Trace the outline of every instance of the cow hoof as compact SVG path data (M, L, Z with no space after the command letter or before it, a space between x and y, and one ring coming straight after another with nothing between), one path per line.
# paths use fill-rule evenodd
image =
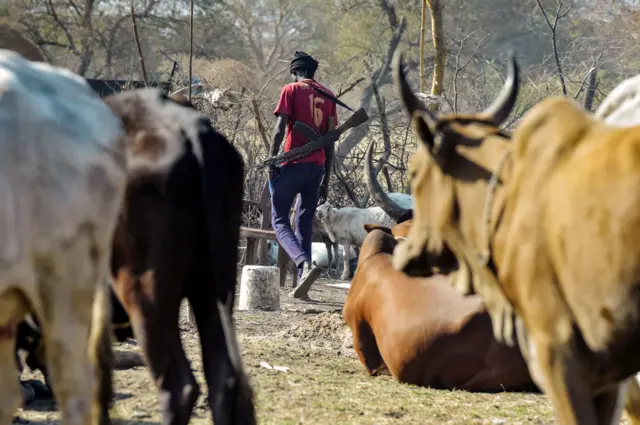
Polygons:
M349 280L349 276L347 275L341 275L340 278L342 280L348 281Z
M21 389L23 401L23 408L27 407L30 404L34 401L35 397L35 390L29 384L25 383L21 383Z

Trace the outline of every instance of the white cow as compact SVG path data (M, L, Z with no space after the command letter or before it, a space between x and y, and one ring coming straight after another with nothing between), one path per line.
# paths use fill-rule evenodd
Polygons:
M92 90L84 79L66 70L43 63L30 62L13 51L0 49L0 425L9 425L22 400L14 355L15 326L29 313L35 314L41 322L54 394L61 412L63 424L78 425L99 422L93 413L97 413L96 364L99 331L109 316L109 301L106 282L101 279L106 276L112 236L126 177L126 166L120 141L123 134L121 122Z
M618 126L625 127L636 126L640 124L640 75L635 76L625 80L613 89L605 99L599 106L594 115L608 123Z
M318 207L316 213L317 216L324 226L326 231L333 242L342 244L344 247L344 268L340 279L347 280L349 277L349 262L351 249L352 245L359 247L362 245L367 233L364 229L364 224L375 224L387 227L391 227L396 223L379 207L360 208L350 207L336 209L328 201Z

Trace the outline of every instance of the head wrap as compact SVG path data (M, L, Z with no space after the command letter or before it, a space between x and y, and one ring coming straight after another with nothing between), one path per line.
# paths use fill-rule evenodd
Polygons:
M314 74L318 67L318 62L313 57L306 53L301 51L296 51L290 63L289 69L291 74L295 74L297 70L307 70L310 74Z

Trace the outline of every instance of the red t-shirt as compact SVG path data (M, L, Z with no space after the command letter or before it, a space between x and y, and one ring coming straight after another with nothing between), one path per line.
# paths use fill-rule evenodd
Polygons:
M284 114L288 115L287 133L285 141L284 152L296 147L306 144L309 140L303 133L293 129L294 122L300 121L314 129L320 135L325 135L328 131L329 117L334 117L334 121L337 127L337 115L336 104L332 101L319 94L308 85L314 85L320 89L334 96L330 90L313 80L305 79L304 83L296 82L285 85L282 90L278 104L274 112L275 115ZM305 162L314 162L320 165L324 165L325 159L324 149L320 148L305 157L290 162L296 163Z

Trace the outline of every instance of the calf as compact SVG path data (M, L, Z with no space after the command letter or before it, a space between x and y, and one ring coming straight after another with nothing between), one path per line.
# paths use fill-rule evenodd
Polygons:
M364 241L366 234L364 229L364 225L370 223L390 227L395 223L380 207L360 208L348 207L337 209L332 206L328 201L318 207L316 213L317 216L324 226L326 231L333 242L340 243L344 246L344 268L340 278L346 281L349 277L349 264L351 244L359 248Z
M213 129L208 118L191 107L185 98L170 99L158 89L141 89L117 94L104 98L106 103L124 124L129 170L126 190L114 234L110 269L115 293L130 317L133 333L141 346L148 366L160 392L164 424L187 425L200 391L182 348L178 325L179 308L183 298L187 298L195 316L201 344L204 373L208 388L208 400L216 424L255 424L255 416L251 389L242 367L231 318L236 282L237 249L241 217L244 167L241 157L225 138Z
M400 382L440 389L454 389L489 392L510 391L537 391L519 350L497 342L493 336L490 319L479 296L462 296L453 287L446 276L438 275L428 278L414 278L394 269L392 265L392 254L397 241L385 232L375 229L368 234L362 246L355 275L350 287L343 311L343 318L352 331L355 349L361 362L372 376L386 370Z
M64 422L70 424L109 423L108 406L111 396L111 343L107 329L109 316L107 286L104 278L108 269L109 249L126 175L121 122L95 94L84 79L66 70L42 63L31 62L14 52L0 49L0 378L0 424L9 424L21 400L15 360L16 327L29 313L39 318L42 326L51 381Z

